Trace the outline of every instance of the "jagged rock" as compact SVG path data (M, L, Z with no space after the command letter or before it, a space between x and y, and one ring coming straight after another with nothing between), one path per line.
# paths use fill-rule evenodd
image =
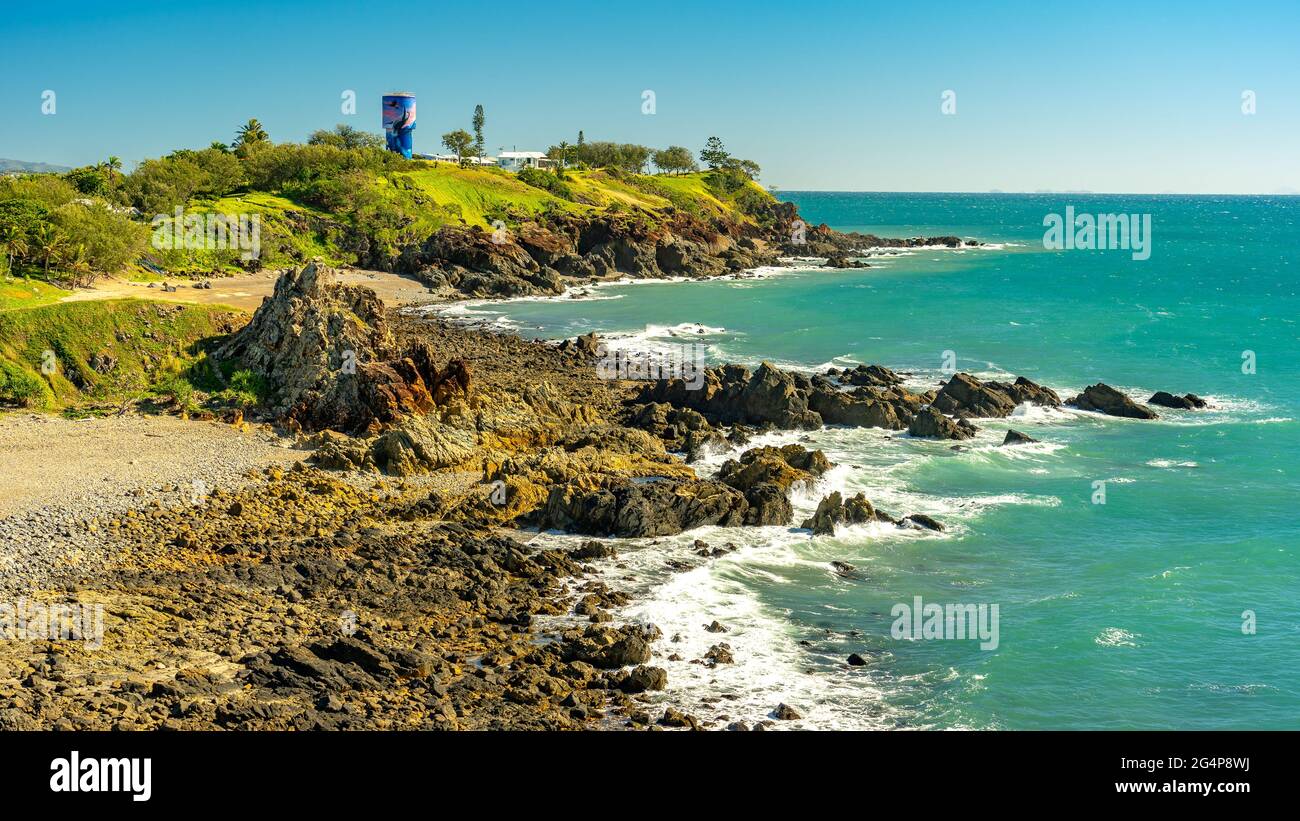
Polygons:
M1178 409L1189 410L1204 409L1208 407L1208 403L1197 395L1189 393L1180 397L1164 391L1158 391L1148 400L1149 404Z
M289 420L307 430L333 429L353 432L396 421L404 416L429 412L441 400L469 392L469 372L463 363L453 364L445 373L436 367L426 349L399 350L385 319L383 305L374 292L363 287L336 283L333 271L314 261L297 271L288 270L278 279L272 296L265 299L249 323L214 353L218 361L235 360L264 378L270 392L265 408L272 418Z
M372 445L371 458L380 469L389 474L401 476L436 470L457 465L469 459L473 453L474 437L470 432L437 423L428 418L410 418L402 421L393 429L382 434Z
M649 432L661 439L668 450L686 453L688 462L695 462L710 447L725 449L727 445L726 438L712 426L702 414L689 408L678 408L666 403L651 402L647 404L634 405L630 410L626 424Z
M977 429L963 419L956 422L945 416L933 407L928 407L921 410L912 421L908 428L908 434L915 437L934 438L941 438L959 440L971 438Z
M713 667L719 664L733 664L735 661L730 645L726 643L720 643L711 646L704 656L703 660L707 666Z
M745 495L748 505L743 524L754 526L780 526L787 525L792 521L794 514L793 506L786 492L776 485L769 483L762 483L751 488Z
M577 337L571 340L565 340L558 346L561 351L572 352L585 356L592 357L597 356L601 346L599 338L595 333L591 332Z
M670 727L689 727L694 730L699 728L698 720L694 716L682 712L672 707L667 707L663 715L659 720L659 724Z
M773 712L773 717L782 721L802 719L802 715L792 707L781 702Z
M694 409L718 424L770 424L787 429L809 429L821 427L821 417L808 409L807 390L801 390L794 376L764 362L753 373L738 364L706 369L702 375L702 384L697 385L680 378L661 380L644 388L636 401L640 403L657 402Z
M744 452L738 460L728 460L719 470L718 479L744 493L749 505L745 515L745 525L788 525L793 517L793 509L788 497L789 489L797 483L809 483L829 469L830 463L820 451L810 451L796 443L779 448L771 447L754 448Z
M847 664L851 666L863 666L867 664L866 659L857 653L852 653L847 658Z
M615 669L631 665L642 665L651 660L650 641L657 637L657 631L632 625L617 627L596 624L590 626L579 636L565 642L562 652L566 661L586 663L600 669Z
M617 551L611 546L602 542L591 540L582 543L579 547L569 551L569 556L576 561L585 561L595 559L612 558L617 557Z
M544 505L536 516L536 524L543 529L554 528L568 532L625 537L672 535L702 525L736 526L743 523L748 505L742 493L723 483L710 480L658 479L636 482L626 479L613 478L593 490L569 483L552 487Z
M1024 444L1035 443L1039 441L1027 435L1014 430L1008 429L1001 446L1017 445Z
M841 371L831 370L833 375L846 384L865 386L890 387L901 384L903 380L898 374L886 367L879 365L859 365L854 368Z
M879 427L902 430L927 399L899 388L900 377L882 366L866 366L846 372L848 383L859 385L851 394L841 390L826 376L782 371L766 362L753 372L737 364L706 369L693 386L684 379L667 379L645 387L635 401L639 403L662 403L699 412L712 424L770 426L786 429L813 429L825 424Z
M956 373L931 402L933 407L943 413L965 418L999 418L1009 416L1018 404L1027 403L1056 407L1060 405L1059 396L1052 390L1039 385L1023 377L1018 377L1014 383L982 382L966 373Z
M1099 383L1088 387L1080 394L1068 400L1067 404L1074 406L1082 410L1099 412L1107 415L1148 420L1157 418L1157 414L1146 407L1137 403L1119 391L1104 383Z
M876 427L894 430L906 428L907 420L911 418L911 409L880 400L859 398L837 390L818 390L810 396L809 407L821 416L826 424L844 425L859 427Z
M665 689L667 685L667 673L663 668L643 665L637 665L620 684L620 689L627 693L634 694L653 690L656 691Z
M840 523L859 524L875 521L894 521L884 514L877 512L861 492L845 502L838 490L821 499L813 516L805 520L800 526L805 529L811 529L815 535L833 535L835 526Z

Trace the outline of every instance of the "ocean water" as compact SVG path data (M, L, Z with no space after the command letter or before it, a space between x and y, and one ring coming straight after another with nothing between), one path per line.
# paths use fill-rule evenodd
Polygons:
M828 490L861 491L885 512L930 514L948 527L939 534L870 525L819 538L797 528L702 529L670 539L625 541L623 568L609 566L609 579L640 596L619 616L654 621L665 631L658 662L670 671L670 690L655 697L684 705L702 718L762 719L779 701L794 705L805 717L794 726L860 728L1300 728L1300 198L1056 195L784 193L810 222L890 236L957 234L994 244L987 248L883 255L864 270L780 269L737 280L612 285L572 298L461 305L449 312L550 339L601 330L629 348L702 341L712 361L771 362L810 370L864 361L910 372L918 388L941 381L946 351L961 369L983 377L1027 376L1066 395L1102 380L1144 401L1155 389L1202 394L1214 407L1201 413L1160 410L1160 420L1143 422L1076 412L1021 408L1010 420L988 420L966 450L874 429L832 429L767 437L821 447L837 468L795 499L799 521ZM1077 213L1149 213L1152 223L1151 258L1136 261L1128 251L1046 250L1043 219L1072 205ZM978 640L894 638L892 608L920 596L925 603L998 605L998 646L983 650ZM730 644L737 663L711 668L688 663L720 640ZM696 538L740 549L706 564L690 552ZM1022 449L996 447L1010 426L1042 441ZM695 570L674 573L663 566L668 557L699 561ZM829 568L834 559L856 565L856 578L842 578ZM724 635L701 629L715 618L731 629ZM866 657L863 667L844 664L853 651Z

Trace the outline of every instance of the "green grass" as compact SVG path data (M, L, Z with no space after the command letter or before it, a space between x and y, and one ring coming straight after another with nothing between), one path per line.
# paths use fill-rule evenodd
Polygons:
M473 167L461 169L447 163L428 163L425 167L413 172L397 174L396 179L408 179L417 190L429 197L439 206L454 206L467 224L486 226L491 222L490 216L504 208L525 211L536 214L548 208L559 208L572 211L581 210L581 206L562 199L546 191L526 185L510 173L494 169Z
M36 307L56 302L70 292L39 280L32 279L10 278L0 278L0 311Z
M254 191L219 198L195 200L188 205L187 213L241 215L257 215L259 219L260 258L263 264L272 267L292 264L319 256L329 264L353 263L352 257L338 248L337 237L330 237L328 227L336 222L327 212L276 194ZM199 275L243 273L239 249L182 249L152 250L152 255L172 274ZM127 275L131 280L149 282L167 278L137 266Z
M701 217L752 221L737 204L738 193L767 199L769 195L751 182L743 191L720 195L708 186L708 171L677 176L639 175L605 169L563 171L563 182L549 190L524 183L513 173L490 167L458 167L451 163L421 162L372 178L370 193L406 220L383 236L369 235L371 247L387 248L393 257L406 243L419 242L449 223L489 228L499 217L511 222L548 212L580 214L610 208L656 213L674 207ZM349 224L356 215L334 214L283 195L256 191L189 203L189 212L261 215L261 264L267 268L293 265L318 257L328 264L358 264L356 250L348 250ZM204 276L242 272L238 251L175 249L151 254L172 275ZM127 276L144 282L163 278L137 266Z
M183 393L175 397L179 403L193 398L174 379L185 379L191 365L203 355L197 342L219 335L233 318L231 309L220 306L174 304L133 299L62 303L0 313L0 405L44 408L54 410L84 406L89 403L120 402L172 391ZM117 364L105 373L98 373L91 363L97 355L114 358Z

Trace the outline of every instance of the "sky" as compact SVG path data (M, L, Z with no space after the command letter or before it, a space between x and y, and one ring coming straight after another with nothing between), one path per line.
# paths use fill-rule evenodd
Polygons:
M732 154L759 162L764 184L788 190L931 191L1080 191L1147 193L1300 193L1300 2L967 2L627 2L349 3L345 2L97 3L70 0L57 4L7 1L0 9L0 157L76 166L119 155L128 169L141 159L233 139L238 124L256 116L275 141L303 141L311 131L343 122L378 133L381 94L399 89L418 95L417 151L440 152L440 134L469 126L474 105L485 106L487 149L542 150L583 130L587 139L700 148L710 135L720 136ZM342 114L342 94L356 92L357 113ZM1254 114L1242 113L1245 92L1253 92ZM644 113L647 90L653 92L653 113Z

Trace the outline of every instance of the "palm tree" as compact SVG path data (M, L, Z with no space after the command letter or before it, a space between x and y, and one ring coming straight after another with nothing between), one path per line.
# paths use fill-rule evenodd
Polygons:
M567 158L570 146L566 141L561 141L557 147L559 148L561 169L567 168Z
M14 260L29 253L29 246L25 232L15 225L0 226L0 245L4 250L6 262L6 272L12 273Z
M122 167L122 162L120 158L116 156L110 155L104 165L108 173L109 181L112 182Z
M269 136L259 121L255 117L237 130L236 146L249 146L262 143L269 141Z
M51 223L42 223L37 227L35 239L37 250L43 257L44 271L48 277L50 263L66 246L66 238Z
M75 252L69 256L66 266L71 276L71 281L74 287L89 287L94 279L93 268L86 258L84 245L78 245Z

